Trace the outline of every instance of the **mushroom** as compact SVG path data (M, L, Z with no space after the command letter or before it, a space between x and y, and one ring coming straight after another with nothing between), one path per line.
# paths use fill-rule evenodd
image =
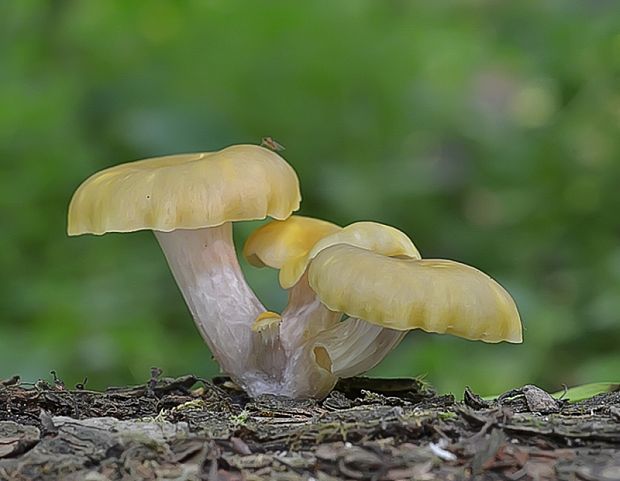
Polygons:
M500 285L476 269L452 261L423 259L410 239L399 229L373 222L357 222L344 228L323 220L291 215L300 205L299 181L293 169L276 153L255 145L238 145L215 152L158 157L112 167L90 177L76 191L69 206L68 233L72 235L153 230L199 331L223 370L252 396L268 393L296 397L325 397L340 377L359 375L377 365L413 328L491 342L521 342L521 324L514 301ZM289 292L289 303L281 314L266 310L247 284L239 266L232 238L232 221L274 218L250 235L242 252L253 266L278 268L280 284Z
M309 387L317 397L327 392L339 377L349 377L364 373L376 365L397 346L409 330L420 329L430 332L447 333L472 340L522 342L521 323L515 303L507 292L495 281L475 268L449 260L422 260L411 240L403 233L392 227L372 222L358 222L343 228L326 228L322 220L292 216L283 221L273 221L257 229L246 242L244 253L253 265L279 268L280 285L289 290L289 303L280 319L280 339L288 361L288 370L292 373L305 368L307 377L313 363L309 352L313 352L315 368L331 371L331 376L324 375ZM297 384L297 392L305 394L308 387ZM349 317L339 323L342 313ZM307 240L300 249L303 238Z
M100 235L109 232L131 232L145 229L154 231L172 272L200 332L222 369L251 394L280 391L279 373L284 362L281 349L265 329L252 329L254 322L267 312L248 285L239 266L232 238L232 222L266 218L285 219L300 206L299 184L295 171L276 153L256 145L237 145L215 152L165 156L123 164L102 171L90 177L76 191L69 206L68 235L93 234Z

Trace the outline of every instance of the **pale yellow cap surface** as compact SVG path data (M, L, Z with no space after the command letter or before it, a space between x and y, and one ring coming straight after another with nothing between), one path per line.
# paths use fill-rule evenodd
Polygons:
M422 329L428 332L447 333L468 339L489 342L522 342L522 331L520 318L514 301L504 288L488 276L475 268L449 260L421 260L392 258L349 245L341 244L323 249L312 261L308 270L309 283L320 299L330 310L342 312L380 326L400 330Z
M316 242L326 236L343 229L331 222L304 216L293 215L282 221L272 221L258 228L249 236L244 245L243 254L250 264L259 267L267 266L273 268L280 269L285 263L306 255Z
M304 256L290 259L281 266L279 277L282 287L289 288L296 284L303 275L312 259L325 249L338 244L346 244L375 252L384 256L404 257L418 259L420 258L420 254L408 236L396 228L375 222L363 221L351 224L334 233L319 240L312 247Z
M103 234L107 232L128 232L146 229L169 232L178 229L194 229L217 226L230 221L262 219L268 216L278 219L285 219L298 208L301 199L297 175L291 166L275 152L256 145L236 145L214 152L173 155L137 161L116 166L94 174L77 189L69 205L68 235Z

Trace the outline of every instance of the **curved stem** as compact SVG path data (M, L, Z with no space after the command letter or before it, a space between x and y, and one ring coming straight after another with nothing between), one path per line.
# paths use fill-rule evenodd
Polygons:
M273 363L284 362L273 359L277 348L265 349L260 334L252 331L251 327L256 318L266 310L247 283L239 265L232 237L232 224L226 223L220 226L193 230L178 230L170 232L154 232L187 305L200 332L223 371L248 390L252 391L252 385L257 385L256 389L262 389L262 383L271 384L278 375L273 369Z

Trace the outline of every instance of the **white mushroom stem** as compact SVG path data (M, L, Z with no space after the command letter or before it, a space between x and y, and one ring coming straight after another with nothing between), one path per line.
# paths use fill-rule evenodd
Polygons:
M256 318L266 310L248 285L239 265L232 237L232 223L226 223L221 226L191 230L177 230L170 232L154 232L187 305L200 332L223 371L250 390L250 385L265 383L270 384L275 380L269 379L272 375L278 378L278 373L273 371L273 347L261 346L262 335L252 331L251 327ZM263 361L270 365L266 371L262 365ZM266 340L270 345L274 339Z

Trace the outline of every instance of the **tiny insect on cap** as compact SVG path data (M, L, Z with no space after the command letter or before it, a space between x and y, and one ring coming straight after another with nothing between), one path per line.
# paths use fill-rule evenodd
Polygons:
M416 329L437 333L447 333L468 339L495 343L503 341L522 343L522 331L520 318L514 301L502 286L485 274L475 268L449 260L422 260L388 257L350 245L340 244L323 249L311 262L308 271L309 285L328 308L380 326L402 331Z
M261 146L268 148L276 152L278 152L286 150L284 146L279 143L271 137L264 137L261 141Z
M298 208L301 200L297 175L291 166L275 152L256 145L237 145L213 152L173 155L142 160L115 166L95 174L85 181L76 191L69 206L68 223L68 235L103 234L107 232L128 232L147 229L167 232L178 229L195 229L220 225L226 222L262 219L268 216L278 219L285 219Z

